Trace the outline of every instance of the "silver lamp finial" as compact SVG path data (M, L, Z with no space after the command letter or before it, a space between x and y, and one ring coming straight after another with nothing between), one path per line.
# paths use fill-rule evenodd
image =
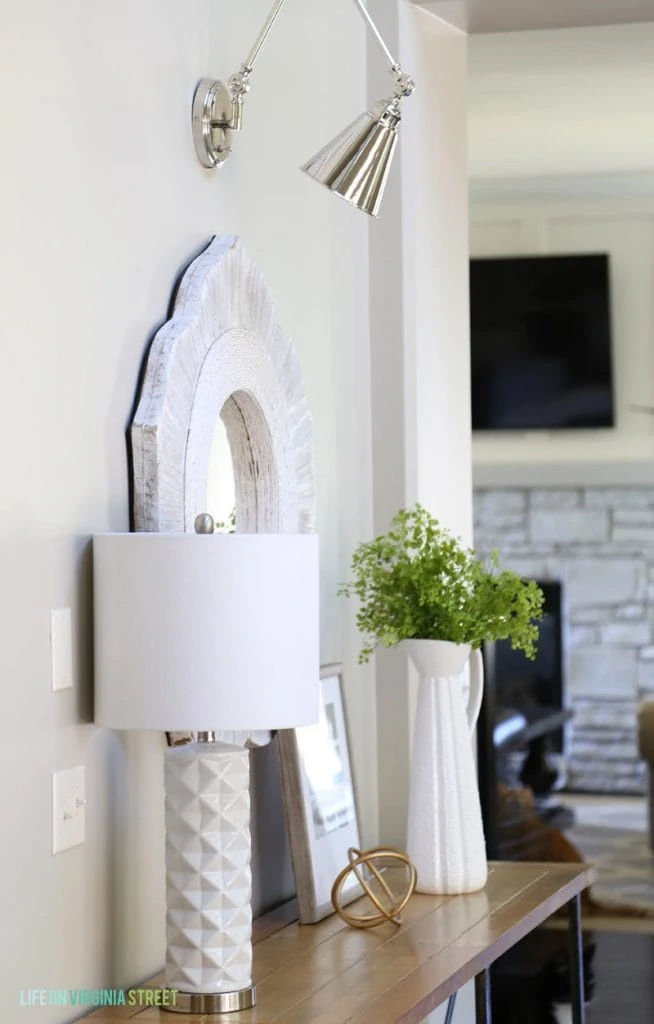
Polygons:
M196 534L213 534L215 531L215 523L213 517L207 513L202 513L197 516L194 523L194 529Z

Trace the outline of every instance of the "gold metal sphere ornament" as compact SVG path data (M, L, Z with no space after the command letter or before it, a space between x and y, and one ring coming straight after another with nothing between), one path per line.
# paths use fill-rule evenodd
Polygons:
M353 847L348 850L349 864L338 875L332 887L331 900L336 911L346 923L359 928L373 927L388 921L400 926L401 922L401 913L408 903L416 887L417 873L413 864L405 853L393 847L381 846L363 852ZM342 905L341 898L343 887L350 874L354 874L365 895L377 911L370 914L357 914ZM390 884L398 881L398 876L403 883L397 892Z

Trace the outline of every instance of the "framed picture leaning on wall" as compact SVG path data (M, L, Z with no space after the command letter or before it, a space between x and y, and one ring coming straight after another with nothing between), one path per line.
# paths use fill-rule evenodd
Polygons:
M317 724L279 732L277 736L286 815L297 891L299 921L304 924L317 922L332 912L331 891L334 880L348 861L348 848L360 846L359 828L351 766L346 718L342 690L342 665L332 664L321 668L321 697L320 718ZM352 874L340 902L347 903L362 894Z

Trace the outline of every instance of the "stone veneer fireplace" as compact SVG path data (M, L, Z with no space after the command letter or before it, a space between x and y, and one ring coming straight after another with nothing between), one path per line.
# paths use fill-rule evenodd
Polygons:
M570 789L598 792L643 793L645 775L638 758L636 724L639 701L654 697L654 487L548 488L479 488L475 493L475 547L482 556L498 547L504 564L525 576L562 581L564 598L564 702L575 711L567 731L568 783Z

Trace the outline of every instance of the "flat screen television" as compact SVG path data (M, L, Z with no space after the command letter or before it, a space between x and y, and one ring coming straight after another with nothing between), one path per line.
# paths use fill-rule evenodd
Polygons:
M607 428L615 425L612 378L609 261L607 254L585 254L472 259L470 269L472 403L472 425L474 430L537 430Z

